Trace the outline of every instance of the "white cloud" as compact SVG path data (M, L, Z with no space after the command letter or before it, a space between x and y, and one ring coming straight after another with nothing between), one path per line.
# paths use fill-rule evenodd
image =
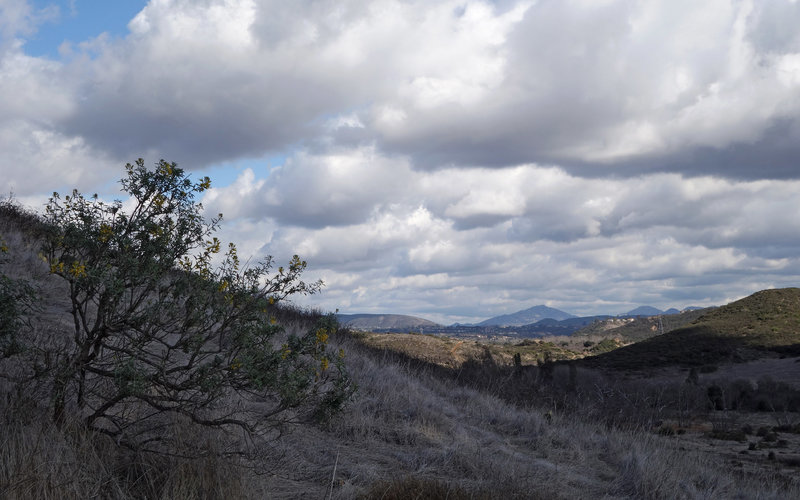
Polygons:
M205 193L207 209L226 214L225 230L246 256L269 251L282 259L299 252L329 284L322 305L472 319L542 302L583 313L602 312L628 301L651 301L660 306L716 303L757 286L789 284L800 276L799 170L800 138L800 3L784 1L595 1L361 0L302 2L235 0L152 0L130 23L126 38L102 36L78 43L57 62L28 56L23 43L56 11L38 11L23 0L8 0L0 6L0 92L0 159L5 187L32 198L66 185L90 192L121 176L121 165L141 155L150 163L162 157L193 170L247 158L288 155L282 166L244 169L235 181Z
M328 292L313 302L328 308L375 312L378 306L392 310L467 321L548 301L576 313L623 312L632 303L647 301L662 307L711 304L737 290L746 295L756 276L759 283L786 284L800 276L800 215L792 208L800 202L800 181L735 181L709 177L686 177L676 174L656 174L627 179L590 179L574 176L558 168L529 165L503 169L410 170L404 161L387 159L368 147L323 154L296 153L277 173L256 181L248 171L236 183L215 193L214 208L223 200L250 210L236 213L239 218L277 222L277 229L266 238L256 233L244 236L249 248L256 248L284 259L297 252L311 263L312 275L326 280ZM264 204L271 194L284 193L279 205ZM326 188L348 195L340 199L323 197ZM287 226L286 214L293 210L306 211ZM320 208L303 208L301 200L319 199ZM375 187L381 180L392 189ZM694 289L694 296L676 291ZM243 186L259 186L248 192Z

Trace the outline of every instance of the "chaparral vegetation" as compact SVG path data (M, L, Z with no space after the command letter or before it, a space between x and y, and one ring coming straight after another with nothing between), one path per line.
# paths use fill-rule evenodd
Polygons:
M54 194L41 215L7 199L0 206L0 498L796 498L800 497L800 390L797 351L798 292L789 290L766 293L715 311L692 325L620 348L629 338L576 339L580 356L567 349L569 343L530 342L514 345L483 345L427 335L376 335L341 330L333 316L297 307L291 298L320 291L322 283L301 280L306 264L299 256L278 268L271 258L243 265L233 245L226 247L215 237L222 216L208 217L195 197L210 187L207 177L194 182L177 164L161 161L151 170L140 161L127 166L122 185L130 200L108 202L76 192L64 197Z

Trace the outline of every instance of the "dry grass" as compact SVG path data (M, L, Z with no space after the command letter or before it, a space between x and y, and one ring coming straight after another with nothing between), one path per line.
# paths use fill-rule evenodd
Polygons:
M471 387L473 379L447 376L439 368L365 347L349 334L338 334L331 341L346 352L346 363L360 390L343 413L325 425L299 426L277 440L252 443L255 459L219 459L213 435L188 424L176 427L187 450L202 449L206 454L194 459L172 456L138 455L118 447L109 439L69 425L59 429L50 424L46 391L14 391L9 383L0 387L0 498L323 498L340 499L363 498L706 498L799 498L799 487L762 472L758 477L733 471L726 463L710 461L705 454L682 450L680 440L653 434L648 428L628 431L606 426L591 412L552 411L554 402L530 398L520 405L499 397L498 382ZM38 283L43 303L31 333L48 342L57 341L68 313L35 255L34 244L0 224L0 231L12 248L13 264L4 270ZM603 377L582 370L578 384L602 383ZM13 369L8 360L0 362L1 370ZM520 388L537 380L520 378Z

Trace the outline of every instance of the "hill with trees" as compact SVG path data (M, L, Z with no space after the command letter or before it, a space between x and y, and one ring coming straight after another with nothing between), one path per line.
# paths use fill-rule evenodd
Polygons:
M624 379L606 371L565 364L571 355L553 343L534 341L491 348L423 335L397 335L392 342L419 337L436 344L436 360L424 360L427 350L399 352L390 344L364 343L363 334L342 329L331 317L287 304L294 294L318 292L318 285L300 280L306 264L299 258L275 269L269 259L249 269L239 264L233 246L225 252L191 196L208 182L191 183L175 165L161 162L154 171L131 165L125 186L136 201L133 211L78 193L52 200L45 216L8 201L0 204L0 449L0 497L10 499L47 498L454 498L797 498L800 434L792 392L774 381L734 392L734 381L672 379ZM760 350L794 346L790 330L796 326L796 291L766 295L706 320L705 328L719 332L736 326ZM731 404L763 407L768 417L781 415L778 423L732 429L707 422L729 423ZM439 363L454 352L460 356L458 364Z
M729 362L742 362L767 357L786 355L800 356L800 289L796 288L764 290L721 307L708 310L692 311L684 314L701 314L690 324L585 361L593 366L642 369L658 366L690 366L713 365Z

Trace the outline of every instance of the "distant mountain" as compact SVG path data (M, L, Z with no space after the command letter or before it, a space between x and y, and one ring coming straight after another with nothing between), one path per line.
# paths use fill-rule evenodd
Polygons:
M693 366L710 365L727 362L739 362L782 355L800 356L800 289L795 288L763 290L745 298L720 307L706 310L691 324L587 360L587 364L614 368L639 369L673 365Z
M436 323L422 318L407 315L389 314L337 314L337 318L342 326L358 330L401 330L405 329L409 330L427 327L436 327L441 326Z
M559 321L572 318L575 318L575 316L560 310L542 305L538 305L533 307L510 314L493 317L477 324L477 326L520 326L532 324L544 319L553 319Z
M670 308L663 312L663 314L668 315L679 314L681 311L675 308Z
M648 306L640 306L636 308L619 316L629 317L646 316L653 316L663 314L663 311L654 307Z

